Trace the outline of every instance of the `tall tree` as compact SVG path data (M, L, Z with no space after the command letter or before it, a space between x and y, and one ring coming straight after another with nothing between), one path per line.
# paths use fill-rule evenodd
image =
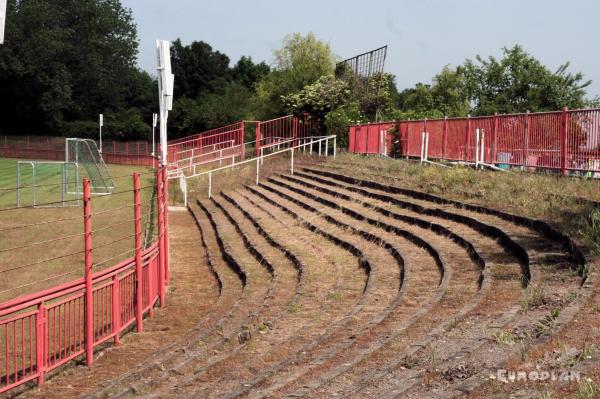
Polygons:
M153 89L152 81L135 67L138 48L137 33L130 10L123 7L119 0L54 0L50 2L42 0L8 0L5 46L0 51L0 101L7 114L0 122L0 126L8 132L55 133L65 130L72 121L97 118L98 113L123 112L130 108L133 87L139 93L132 96L148 102L147 94Z
M557 70L553 72L530 54L528 54L519 44L511 48L503 48L501 60L493 57L484 58L480 56L476 57L475 61L467 60L457 71L464 75L473 105L473 113L480 115L491 114L495 112L506 113L523 112L527 110L536 111L558 110L565 106L572 108L578 108L585 105L586 87L590 85L591 81L585 81L582 73L573 73L568 71L569 62L562 64Z
M274 52L274 70L260 82L257 88L257 94L254 100L254 107L258 118L265 119L281 115L287 110L282 97L300 91L306 86L315 83L320 77L333 74L336 59L329 45L317 39L314 33L310 32L304 36L298 33L286 36L283 40L282 47Z

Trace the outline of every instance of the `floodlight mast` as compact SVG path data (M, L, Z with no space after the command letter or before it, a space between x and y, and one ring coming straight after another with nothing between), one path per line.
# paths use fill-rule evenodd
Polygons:
M5 43L4 42L4 38L5 26L6 16L7 0L0 0L0 45Z
M157 40L156 45L157 53L158 86L159 96L160 118L160 134L161 156L161 162L163 166L167 166L167 128L168 112L172 109L173 93L174 76L171 72L170 47L169 41L165 40Z

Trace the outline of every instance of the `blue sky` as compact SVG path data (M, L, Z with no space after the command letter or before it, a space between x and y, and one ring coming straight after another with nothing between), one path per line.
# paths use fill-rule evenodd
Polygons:
M446 64L456 65L476 55L499 55L501 47L518 43L553 70L566 60L571 61L571 71L580 71L593 81L587 92L590 97L600 95L600 2L596 0L546 1L524 0L456 0L452 1L430 0L360 0L329 1L325 0L277 1L271 0L236 1L227 0L122 0L124 5L131 8L138 26L140 45L139 63L142 68L154 74L154 40L158 38L173 40L179 37L186 45L194 40L202 40L229 56L233 63L243 55L249 55L256 61L272 62L272 51L280 46L282 38L288 33L313 31L320 39L329 42L335 53L343 59L385 44L389 46L386 71L396 74L399 90L412 86L418 82L426 82Z

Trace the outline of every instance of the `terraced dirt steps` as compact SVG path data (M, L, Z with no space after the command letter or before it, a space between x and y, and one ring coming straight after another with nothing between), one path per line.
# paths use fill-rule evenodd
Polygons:
M359 312L355 312L354 317L345 319L345 329L348 330L352 325L358 326L362 318L371 317L382 309L387 306L389 299L380 301L380 298L386 294L385 287L383 290L375 291L371 289L373 281L378 281L380 274L384 274L384 280L388 282L400 279L392 277L400 273L398 269L402 267L403 261L401 257L393 247L389 245L385 246L388 253L381 248L370 243L365 239L378 240L376 237L370 236L363 237L362 240L353 236L336 226L331 227L317 226L314 220L307 224L308 228L313 231L318 231L320 234L348 250L360 259L360 263L370 272L370 278L361 303ZM398 264L393 275L386 275L384 271L374 269L381 262L381 258L378 260L374 255L370 255L368 260L359 258L365 258L364 251L358 247L370 247L371 254L377 254L381 257L389 256L393 264L394 258ZM396 285L392 283L387 296L391 298L398 293L400 281ZM337 335L339 335L343 329L328 332L328 340L336 340ZM322 336L320 345L325 349L331 349L325 345L325 343ZM345 241L347 236L352 242ZM277 378L281 381L281 377L278 373ZM254 389L258 388L259 384L255 384ZM310 353L315 353L315 347ZM388 261L384 257L383 261ZM287 212L291 212L288 208Z
M566 279L570 281L565 281L564 270L552 270L548 271L546 266L541 274L543 278L541 279L545 285L549 285L553 289L557 288L562 289L559 293L570 295L566 290L570 287L572 288L577 287L579 281L571 274L567 273ZM336 183L332 177L330 173L328 177L332 179L324 178L324 176L327 172L321 174L316 172L312 176L313 181L310 184L307 180L303 182L305 189L307 185L313 184L314 188L316 183L320 182L317 186L320 184L329 182L335 189L336 193L343 191L342 187L347 183L347 181L343 182L345 184L338 184L340 183L339 179ZM364 189L364 185L361 185L359 189L355 186L349 188L348 192L359 193L365 194L363 199L377 197L377 195L384 195L384 199L389 200L390 198L385 195L380 193L376 193L371 190L365 191ZM377 389L377 384L372 381L368 378L362 378L362 384L358 383L365 389L363 391L359 391L358 396L366 394L373 394L374 388ZM394 392L400 392L404 393L406 390L396 388L400 380L397 375L393 380L388 380L387 383L385 381L382 385L395 388L386 393L393 396ZM541 316L540 312L536 315L536 312L528 311L527 317L521 317L521 322L525 325L536 326L535 320L537 316ZM511 316L514 317L515 312L519 308L513 308L513 310L506 313L502 320L506 321L510 320ZM556 250L556 245L553 243L545 243L545 248L552 248L552 250ZM553 278L558 276L561 281L561 284L553 285ZM416 207L411 207L404 204L402 204L404 209L409 208L415 209L423 211L423 209ZM562 258L561 262L564 262L565 258L569 253L562 252L560 255ZM296 179L297 184L298 183L297 179L303 179L297 174L293 178L287 177L288 182L291 179ZM355 383L349 390L348 392L352 391L356 391L357 388L359 388ZM381 375L386 374L390 375L389 371L389 367L385 369L383 373L379 373L381 378ZM303 177L310 181L311 177L311 173L304 175ZM380 391L374 396L379 396L383 395L384 391ZM532 254L532 258L536 256L534 252L530 250L528 251ZM493 304L493 299L497 298L497 293L495 293L491 301ZM522 236L516 236L517 240L522 238ZM511 227L505 224L504 228L509 228ZM530 240L532 239L530 234L530 236L525 236ZM492 326L497 329L501 325ZM444 357L441 353L438 358L442 358ZM499 280L503 282L502 275L498 276L502 278ZM321 186L322 191L327 189ZM425 213L432 213L425 210L424 214ZM462 355L468 354L468 351ZM517 225L516 231L519 230ZM494 288L498 285L495 283ZM444 347L448 347L448 345L444 345ZM372 208L372 205L367 206ZM341 388L338 385L337 389ZM366 205L363 202L362 205ZM538 236L537 239L541 239ZM566 303L562 304L566 306ZM368 389L371 392L367 392ZM527 323L524 321L527 320ZM387 206L389 207L389 203ZM552 254L553 256L556 254Z
M181 389L182 389L182 384L176 384L175 388L177 388L173 391L170 392L176 396L179 396L183 394L184 394ZM209 372L203 373L200 376L204 379L208 378L206 377L210 374L210 370ZM156 395L161 396L161 391L157 391L153 394ZM191 385L189 379L185 378L183 379L187 381L188 385ZM361 289L357 292L361 293L360 292L364 291L364 287L360 287ZM236 361L233 368L234 370L236 366L240 364ZM211 373L214 375L218 375L220 373ZM302 343L306 340L300 340L301 344ZM215 369L211 366L211 370ZM224 208L223 204L220 205ZM251 356L255 357L255 354ZM181 380L180 378L177 380ZM270 344L273 345L273 343ZM315 239L311 240L312 241Z

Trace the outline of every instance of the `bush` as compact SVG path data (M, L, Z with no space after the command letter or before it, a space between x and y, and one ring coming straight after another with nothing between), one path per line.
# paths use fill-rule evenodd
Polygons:
M337 145L341 148L347 148L349 143L348 135L349 131L349 126L359 122L363 117L360 111L357 103L349 103L349 104L341 106L334 110L326 114L324 123L328 134L337 136Z

